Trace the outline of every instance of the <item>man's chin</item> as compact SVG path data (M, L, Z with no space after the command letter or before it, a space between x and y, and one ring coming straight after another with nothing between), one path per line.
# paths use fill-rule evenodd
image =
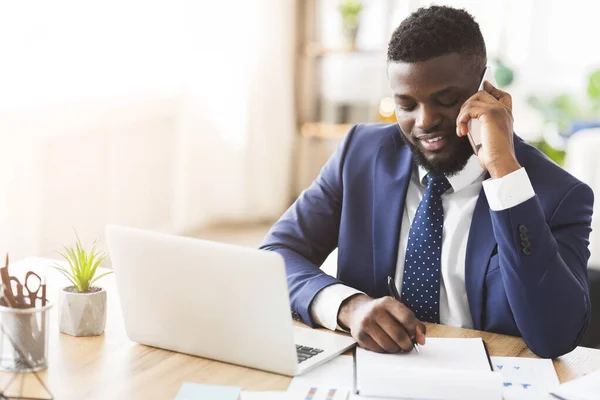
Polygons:
M409 144L415 161L419 165L423 167L429 172L435 175L441 175L450 176L454 175L462 170L473 153L467 137L460 139L452 148L448 148L436 153L423 150L413 144Z

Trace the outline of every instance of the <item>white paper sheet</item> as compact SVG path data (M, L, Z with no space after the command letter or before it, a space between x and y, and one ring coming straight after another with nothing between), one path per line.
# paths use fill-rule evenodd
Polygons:
M357 385L361 396L391 398L479 400L500 400L502 387L500 374L491 371L490 364L483 343L481 339L428 338L425 346L420 346L420 353L380 354L359 348L356 353L357 361Z
M503 396L504 400L527 400L550 399L549 393L559 387L559 381L551 359L538 359L514 357L491 357L493 367L495 371L499 371L502 375L503 385Z
M596 371L562 384L556 389L551 392L560 399L569 400L600 400L600 371Z
M295 400L292 394L286 392L276 391L265 391L261 392L257 391L242 391L240 395L240 400Z
M240 400L319 400L348 400L349 395L349 391L344 389L333 389L326 387L314 386L304 391L285 392L275 391L256 392L244 391L240 394Z
M339 396L343 398L343 389L348 391L350 400L380 400L356 395L352 393L354 384L354 361L352 356L340 356L325 364L300 376L294 377L288 389L288 393L297 394L306 394L311 387L326 388L336 388ZM306 396L299 398L305 400Z
M302 391L306 392L310 387L317 386L323 387L327 386L334 388L352 390L354 377L354 365L352 356L339 356L324 364L316 368L294 378L288 388L288 392L298 391Z

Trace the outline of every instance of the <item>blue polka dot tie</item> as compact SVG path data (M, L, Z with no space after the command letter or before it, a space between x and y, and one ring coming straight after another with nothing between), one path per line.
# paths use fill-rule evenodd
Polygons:
M403 303L412 310L417 318L422 321L439 323L439 312L441 253L443 222L443 212L441 196L451 185L445 177L435 177L429 174L426 176L427 187L416 213L410 229L405 258L401 298Z

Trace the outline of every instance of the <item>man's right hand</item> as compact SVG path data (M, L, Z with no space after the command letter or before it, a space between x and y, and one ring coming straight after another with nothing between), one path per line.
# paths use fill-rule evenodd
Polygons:
M418 320L410 309L400 302L391 297L375 299L363 294L359 294L350 297L343 302L338 313L338 323L343 327L348 329L361 347L381 353L394 353L400 351L409 351L413 350L412 338L416 339L417 343L421 345L425 344L426 325Z

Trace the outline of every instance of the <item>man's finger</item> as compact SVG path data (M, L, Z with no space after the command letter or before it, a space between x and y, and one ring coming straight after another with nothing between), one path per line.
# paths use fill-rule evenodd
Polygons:
M474 101L468 105L463 107L459 113L456 122L457 128L457 132L458 136L465 136L468 132L468 122L473 119L477 119L486 112L489 108L485 103Z
M366 327L367 331L371 337L385 352L390 353L394 353L399 352L400 348L390 336L377 324L373 324Z
M355 338L359 346L366 349L380 353L385 353L385 350L380 346L377 343L364 329Z
M403 326L397 321L391 315L386 313L378 318L378 322L380 326L387 334L396 344L399 348L405 351L410 351L412 348L412 341Z
M508 93L501 90L497 88L487 81L484 81L484 90L490 94L505 106L512 110L512 97Z
M423 322L419 321L417 325L417 333L415 339L419 345L425 345L426 333L426 326Z
M418 321L414 314L410 309L400 302L394 299L390 298L390 300L386 302L386 309L393 318L403 326L406 332L410 338L414 338L416 335L416 329Z
M480 90L467 99L463 104L462 107L464 107L471 102L475 101L479 101L490 104L494 104L498 102L496 98L486 91Z

